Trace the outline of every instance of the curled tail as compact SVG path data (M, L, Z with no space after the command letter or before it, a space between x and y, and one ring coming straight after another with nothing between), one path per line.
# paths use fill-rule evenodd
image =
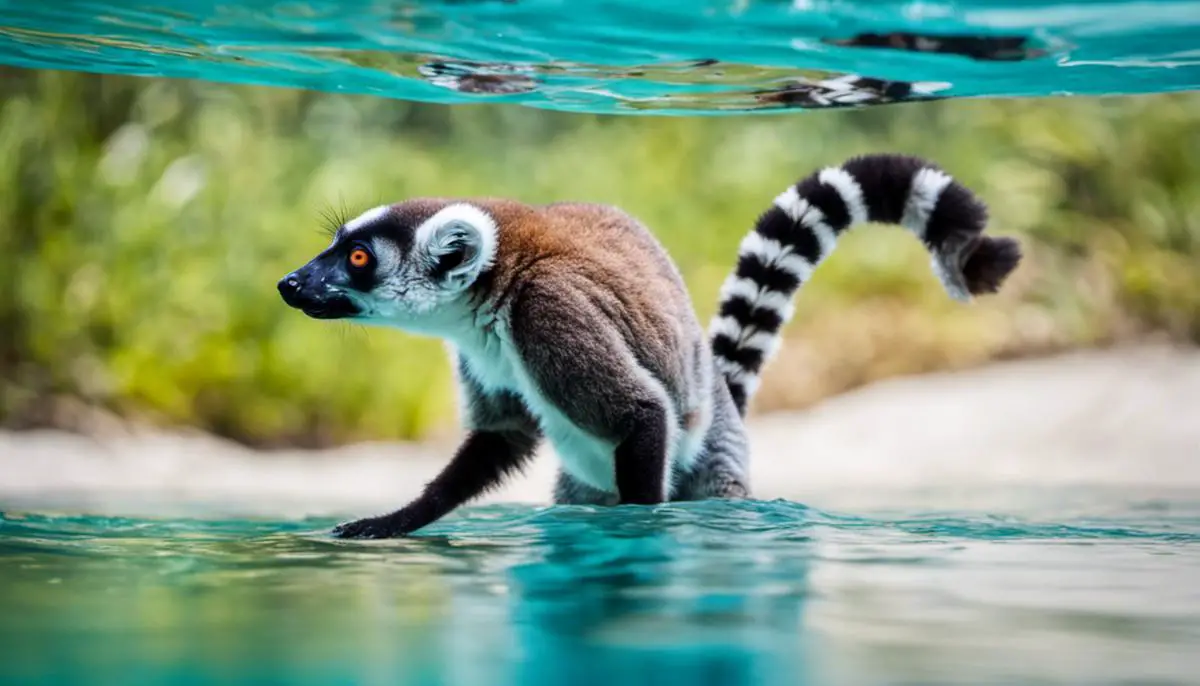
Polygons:
M852 226L868 222L897 224L916 234L932 255L932 268L950 296L965 303L974 295L996 292L1022 258L1017 240L982 236L987 220L987 207L974 194L935 165L923 159L893 154L878 154L853 158L839 166L825 168L804 178L778 195L740 245L737 268L720 289L720 309L709 327L713 352L741 415L757 387L762 368L778 348L781 328L791 317L793 296L834 249L839 236Z

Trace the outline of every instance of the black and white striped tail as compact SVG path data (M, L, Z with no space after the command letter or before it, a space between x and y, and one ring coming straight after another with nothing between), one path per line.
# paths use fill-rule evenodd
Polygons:
M721 288L719 310L710 327L713 351L740 413L744 415L749 401L757 388L762 368L778 348L781 328L791 318L793 297L821 262L831 254L839 236L851 226L868 222L897 224L913 232L931 252L933 270L951 297L966 302L974 295L996 292L1021 259L1020 245L1013 239L982 236L987 220L987 207L969 190L927 160L902 155L880 154L854 158L839 166L821 169L785 190L761 216L740 246L737 267Z

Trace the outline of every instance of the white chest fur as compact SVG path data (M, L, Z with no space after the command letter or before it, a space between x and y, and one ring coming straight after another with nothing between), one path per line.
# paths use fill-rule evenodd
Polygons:
M575 424L548 400L525 371L513 346L507 337L493 332L469 336L455 342L457 350L466 360L466 372L488 392L509 391L521 397L529 411L538 421L546 438L553 447L566 472L585 484L609 492L616 492L614 456L614 445L589 433Z

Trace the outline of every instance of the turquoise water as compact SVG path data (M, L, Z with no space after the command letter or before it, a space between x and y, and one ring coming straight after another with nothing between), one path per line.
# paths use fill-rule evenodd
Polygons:
M710 503L641 508L488 506L466 509L407 541L341 542L326 535L334 520L134 519L7 512L0 521L0 684L663 684L668 677L689 684L1196 684L1200 675L1200 498L1125 500L1106 496L1088 511L1047 513L897 512L853 515L821 511L786 502Z
M0 0L0 63L26 67L193 78L351 92L395 98L452 103L500 100L566 111L697 114L870 105L926 98L1164 92L1200 88L1200 2L1187 0L1059 2L976 0L960 2L848 2L825 0L656 0L461 0L440 2L207 0L171 1Z

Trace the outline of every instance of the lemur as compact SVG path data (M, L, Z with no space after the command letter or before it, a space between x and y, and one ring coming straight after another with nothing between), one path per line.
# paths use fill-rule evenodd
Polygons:
M532 205L505 199L418 198L371 209L338 227L331 246L277 283L284 302L315 319L343 319L441 338L448 344L460 388L467 434L449 463L412 502L391 513L338 525L332 535L344 538L383 538L410 535L499 484L530 461L542 439L547 439L561 460L553 493L557 504L609 505L751 497L745 416L765 365L778 348L781 330L792 315L794 297L850 227L868 222L898 224L915 234L930 252L933 270L950 297L963 301L997 291L1023 257L1017 240L983 236L988 208L974 194L933 163L913 156L875 153L818 170L780 193L740 244L736 267L720 289L719 308L705 333L678 269L645 225L614 206L572 202Z

